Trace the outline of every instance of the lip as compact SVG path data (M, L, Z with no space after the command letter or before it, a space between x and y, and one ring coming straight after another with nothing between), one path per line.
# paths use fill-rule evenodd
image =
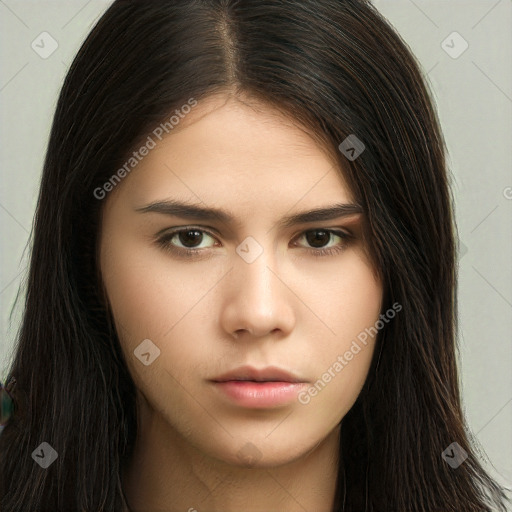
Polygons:
M260 369L249 366L243 366L212 379L211 380L215 382L240 381L278 382L289 383L302 383L306 381L293 374L275 366L270 366Z
M261 409L283 406L290 402L296 401L298 392L308 385L306 381L293 374L274 366L264 368L259 370L248 366L244 366L210 380L214 386L225 398L239 406L243 407Z

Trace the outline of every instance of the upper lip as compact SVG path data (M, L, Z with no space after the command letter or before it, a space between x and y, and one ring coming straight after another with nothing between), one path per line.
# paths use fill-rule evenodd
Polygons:
M238 380L264 381L289 382L305 382L297 376L282 369L275 366L271 366L260 369L248 366L243 366L228 372L212 379L211 380L215 382L222 382Z

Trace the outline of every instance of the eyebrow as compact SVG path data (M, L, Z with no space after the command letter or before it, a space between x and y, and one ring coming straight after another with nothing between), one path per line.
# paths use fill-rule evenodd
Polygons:
M155 213L178 217L198 221L215 221L240 227L240 223L234 219L236 217L227 211L221 209L177 201L177 200L168 199L153 202L147 205L135 208L135 211L142 213ZM340 203L289 215L284 217L278 222L278 226L282 228L289 228L301 224L331 220L363 213L363 207L356 203Z

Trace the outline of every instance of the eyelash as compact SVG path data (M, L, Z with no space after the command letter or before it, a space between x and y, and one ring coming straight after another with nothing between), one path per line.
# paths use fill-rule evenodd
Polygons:
M173 238L181 233L192 231L197 231L213 238L217 238L213 234L203 229L192 226L177 229L167 233L156 240L157 245L167 251L180 256L188 258L201 257L201 253L207 249L195 249L176 247L171 244ZM343 245L323 249L305 248L307 252L316 257L334 256L343 252L352 235L342 231L338 230L323 228L314 228L301 232L297 238L300 238L307 233L318 231L322 231L339 237L343 240Z

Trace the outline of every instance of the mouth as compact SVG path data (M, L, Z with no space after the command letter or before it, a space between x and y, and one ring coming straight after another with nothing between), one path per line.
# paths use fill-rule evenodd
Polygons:
M264 383L273 382L292 383L296 381L274 378L258 379L244 378L240 377L240 378L213 380L213 382L220 382L218 383L227 382L243 382Z
M229 403L241 407L257 409L266 409L286 406L291 402L296 401L298 392L307 385L307 381L291 373L276 367L268 367L260 370L250 367L242 367L210 380L223 399L227 399Z
M275 366L270 366L265 368L259 369L249 366L244 366L228 372L220 376L210 379L214 382L226 382L231 381L248 382L272 382L297 383L306 382L305 380L290 372Z

